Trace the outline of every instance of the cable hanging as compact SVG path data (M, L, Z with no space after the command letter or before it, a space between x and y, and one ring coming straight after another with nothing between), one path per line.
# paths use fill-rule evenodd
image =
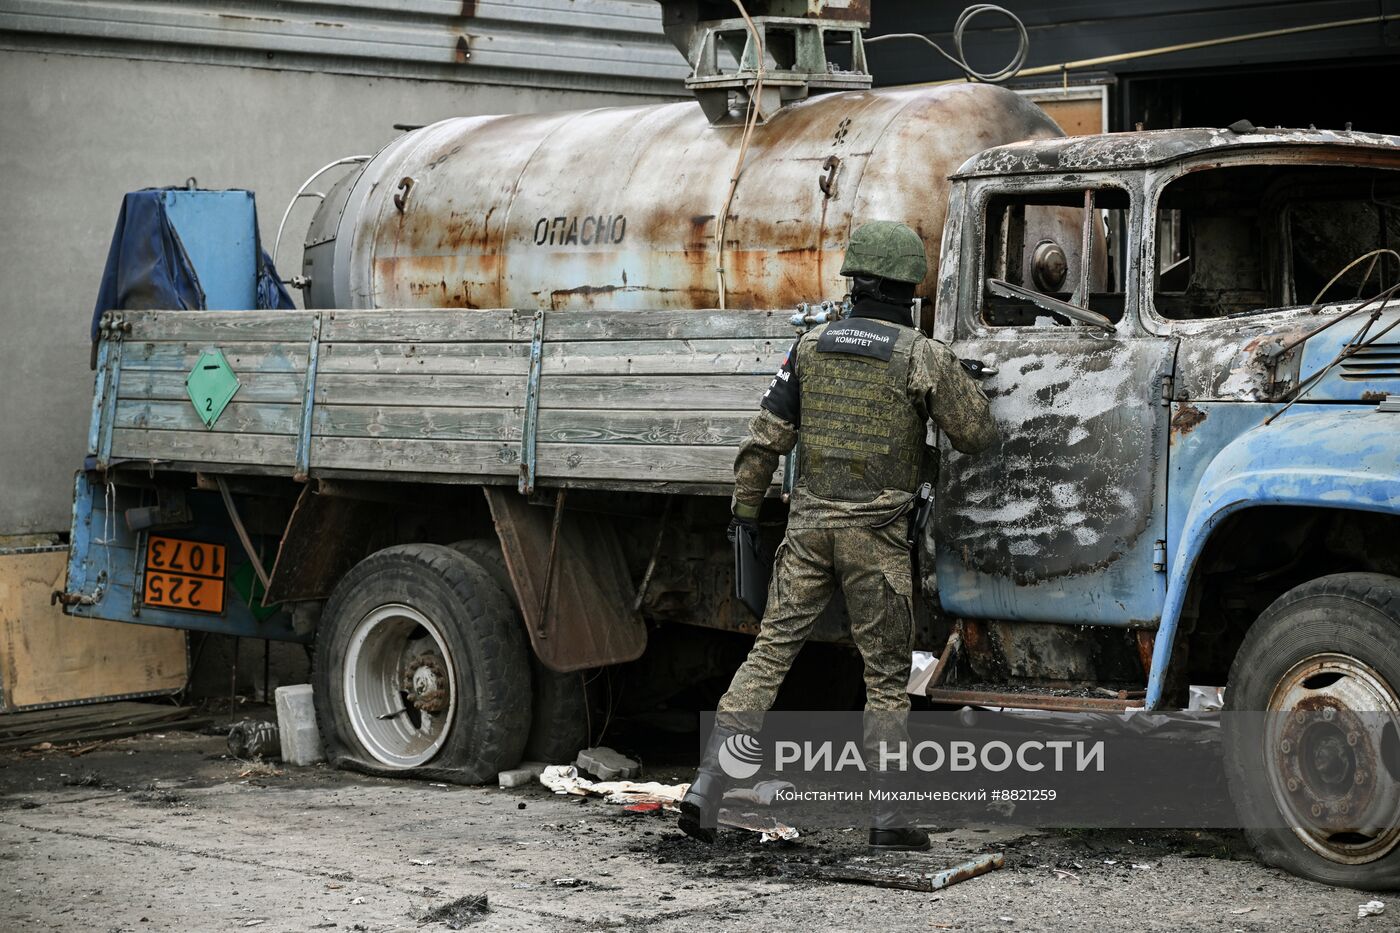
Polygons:
M955 53L951 54L927 36L916 33L894 33L864 39L865 45L895 39L914 39L922 41L930 46L940 55L962 71L971 80L989 83L1001 83L1017 75L1023 67L1029 48L1029 35L1023 23L1013 12L995 4L981 3L966 7L956 21L952 34ZM1009 63L1001 69L990 72L980 72L968 64L963 44L965 30L974 18L984 13L999 14L1009 19L1017 30L1018 36L1017 50Z

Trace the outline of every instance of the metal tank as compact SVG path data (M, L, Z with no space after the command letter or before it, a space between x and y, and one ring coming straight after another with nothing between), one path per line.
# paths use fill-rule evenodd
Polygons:
M391 142L325 199L310 229L304 261L311 307L424 307L590 309L682 309L719 307L716 226L735 166L743 127L711 125L694 102L561 113L455 118L413 131ZM950 175L972 154L1005 142L1063 135L1045 112L1010 91L982 83L827 94L787 107L755 130L723 234L727 308L780 308L845 293L839 267L850 230L869 219L901 220L920 233L927 246L931 271L919 294L932 296ZM1079 232L1074 212L1044 208L1027 222L1064 247L1071 276L1077 267Z

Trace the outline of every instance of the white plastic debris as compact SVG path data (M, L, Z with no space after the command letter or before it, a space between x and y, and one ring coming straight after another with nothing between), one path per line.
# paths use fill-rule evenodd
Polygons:
M571 794L581 796L600 796L610 803L627 805L641 803L658 802L673 810L689 788L689 784L666 785L658 782L611 781L594 782L580 775L576 767L567 765L546 766L538 776L541 783L558 794Z
M1372 900L1358 907L1358 920L1370 916L1378 916L1384 913L1385 905L1381 900Z
M913 651L911 659L911 674L905 691L910 695L923 696L926 692L938 659L937 655L930 652L920 651Z
M1191 685L1189 689L1188 711L1218 711L1223 709L1223 699L1224 687Z

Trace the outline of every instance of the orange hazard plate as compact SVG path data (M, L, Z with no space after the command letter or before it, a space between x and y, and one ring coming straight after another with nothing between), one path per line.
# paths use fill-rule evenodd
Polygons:
M142 600L144 605L205 613L223 613L225 596L226 547L219 545L161 536L152 536L147 545L146 568Z

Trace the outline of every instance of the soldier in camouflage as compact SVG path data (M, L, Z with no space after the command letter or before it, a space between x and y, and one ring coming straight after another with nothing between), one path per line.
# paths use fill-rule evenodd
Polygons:
M760 634L724 697L697 777L681 805L681 828L691 835L712 842L725 780L716 760L724 740L741 731L753 731L753 715L770 710L786 673L839 583L851 617L852 636L864 659L867 708L903 723L912 647L912 576L905 521L930 462L924 444L929 418L964 454L983 451L997 439L985 396L946 344L927 338L914 328L911 313L916 287L927 275L923 240L904 224L874 221L854 232L840 273L852 279L852 316L815 328L797 339L765 394L736 460L730 538L744 525L754 527L780 458L802 442L785 538L778 549ZM891 815L877 812L869 843L879 849L927 848L928 836L915 828L893 828Z

